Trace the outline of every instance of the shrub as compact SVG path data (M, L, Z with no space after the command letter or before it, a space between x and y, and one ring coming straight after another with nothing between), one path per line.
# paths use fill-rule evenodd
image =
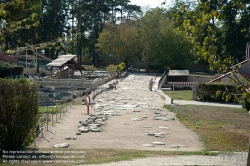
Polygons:
M219 90L217 90L216 93L216 97L218 101L222 101L222 96L223 92Z
M10 76L11 75L22 75L24 68L23 66L10 66L4 65L7 67L0 67L0 78L5 78Z
M225 91L222 93L222 101L225 101L226 99L226 97L228 93Z
M219 101L234 102L238 102L238 99L232 94L238 94L237 90L235 86L223 83L211 83L209 84L200 84L197 89L197 95L200 99L202 101ZM229 95L228 97L226 96Z
M0 79L0 122L0 149L5 150L20 150L26 147L31 143L32 143L35 137L35 127L38 121L38 87L36 83L30 80L22 79L14 79L16 80L8 79Z
M226 97L225 101L227 102L231 102L232 96L233 95L227 94Z
M122 63L118 64L122 66L122 69L125 69L126 68L126 64L124 62L120 62Z
M243 108L244 108L248 111L250 111L250 94L246 92L244 92L243 95L243 103L242 104Z
M110 64L110 65L106 67L106 69L111 76L113 76L116 71L116 66L112 64Z
M116 70L120 71L123 70L123 66L120 64L116 66Z
M11 66L12 65L8 62L4 62L3 67L7 68Z

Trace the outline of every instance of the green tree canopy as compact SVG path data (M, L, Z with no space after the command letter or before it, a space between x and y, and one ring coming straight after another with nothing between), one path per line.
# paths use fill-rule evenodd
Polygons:
M191 36L195 46L192 50L198 57L202 57L205 61L209 63L211 70L217 70L220 72L226 71L230 65L237 63L245 59L245 51L246 45L250 38L249 31L250 24L249 23L249 13L250 8L246 1L242 0L225 0L221 1L217 0L204 0L196 3L196 5L191 7L183 1L177 1L178 11L175 10L175 18L179 25L179 30L186 32L187 36Z
M138 59L139 39L138 29L136 27L135 23L132 21L128 23L116 24L108 24L100 35L97 46L100 52L105 53L103 54L111 55L114 59L119 60L123 62L125 62L125 63L128 68L128 63L130 63L134 62L134 60Z
M139 20L140 24L139 32L140 36L140 40L142 47L142 58L148 65L152 65L157 66L165 70L170 69L184 69L190 66L191 60L192 55L190 51L192 47L192 44L188 37L186 37L184 33L181 33L175 30L175 23L169 18L168 14L165 10L158 8L147 11L143 17ZM182 59L182 62L181 62L177 59Z

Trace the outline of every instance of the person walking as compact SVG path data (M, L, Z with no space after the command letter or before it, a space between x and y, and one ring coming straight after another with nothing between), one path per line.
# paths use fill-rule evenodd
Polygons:
M130 70L132 74L134 71L134 69L132 65L131 64Z
M154 82L153 83L153 78L151 78L149 82L149 90L152 91L152 87Z

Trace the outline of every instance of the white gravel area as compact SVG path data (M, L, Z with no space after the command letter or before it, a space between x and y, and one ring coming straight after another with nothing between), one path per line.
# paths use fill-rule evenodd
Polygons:
M106 164L92 165L87 165L90 166L174 166L195 165L202 165L206 166L210 165L223 166L245 166L246 164L247 157L247 153L238 153L240 154L230 155L209 156L200 156L194 155L184 156L180 155L176 156L153 157L144 158L131 160L129 161L114 162Z

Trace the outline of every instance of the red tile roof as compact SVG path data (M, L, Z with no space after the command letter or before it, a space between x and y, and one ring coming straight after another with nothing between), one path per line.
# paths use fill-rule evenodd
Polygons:
M12 57L1 52L0 53L0 60L11 63L17 63L18 61L18 60Z

